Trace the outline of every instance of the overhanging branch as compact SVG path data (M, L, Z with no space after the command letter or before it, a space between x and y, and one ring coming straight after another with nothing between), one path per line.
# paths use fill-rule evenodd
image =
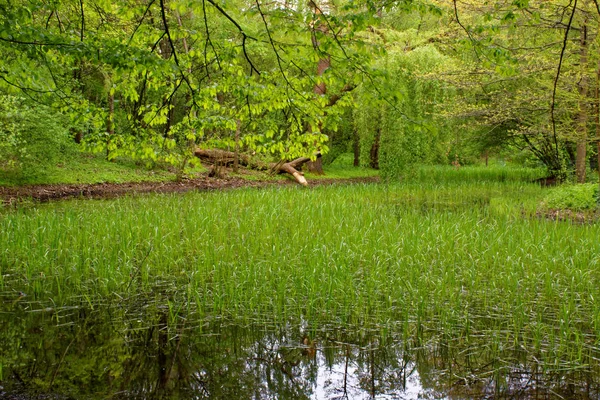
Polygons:
M577 0L575 0L568 24L565 33L556 74L553 85L553 88L551 104L551 119L555 149L557 160L560 160L559 150L556 131L555 111L556 99L557 86L559 81L562 64L568 41L568 37L572 24L573 19L577 8Z

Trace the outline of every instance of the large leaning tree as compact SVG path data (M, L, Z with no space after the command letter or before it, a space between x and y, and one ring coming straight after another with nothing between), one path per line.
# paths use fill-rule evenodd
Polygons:
M342 110L350 104L347 94L359 84L371 51L362 46L355 34L374 22L378 7L371 2L322 2L239 0L228 1L212 0L191 1L179 0L76 0L51 2L33 0L0 2L0 91L48 106L70 117L70 128L75 139L105 153L108 160L124 154L151 162L167 161L183 169L196 160L197 150L216 149L233 152L238 163L240 154L262 156L271 167L302 157L312 160L328 150L326 132L335 130Z

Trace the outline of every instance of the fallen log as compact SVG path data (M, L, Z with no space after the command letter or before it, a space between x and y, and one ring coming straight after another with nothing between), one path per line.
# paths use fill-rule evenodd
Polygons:
M302 165L310 161L310 158L306 157L301 157L286 163L281 164L278 170L291 174L296 180L296 181L304 186L308 186L308 183L306 179L303 175L297 168L301 168Z
M234 165L236 158L236 153L228 151L215 149L205 150L207 149L195 149L194 155L199 158L199 159L208 163L215 164L217 163L221 165ZM250 156L243 154L238 154L239 164L245 166L252 167L254 163Z
M308 183L300 170L303 165L311 160L307 157L300 157L291 161L287 162L272 163L268 164L256 160L252 157L246 154L241 153L237 154L229 151L213 149L196 149L194 153L201 160L207 163L224 166L229 166L234 164L237 156L239 164L252 169L263 170L270 170L279 173L287 173L293 176L296 181L304 186L308 186Z

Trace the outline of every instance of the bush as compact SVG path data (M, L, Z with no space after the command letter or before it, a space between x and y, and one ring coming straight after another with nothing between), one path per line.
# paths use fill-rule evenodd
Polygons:
M415 164L448 161L448 144L453 141L452 127L448 119L441 115L440 110L444 104L452 102L453 94L444 83L433 78L425 78L423 74L431 73L431 77L435 76L436 68L449 60L433 46L426 45L409 52L399 49L391 51L379 67L389 72L381 86L385 88L383 95L387 100L383 100L379 90L375 91L368 87L361 88L354 92L356 105L354 113L355 128L360 136L361 146L361 165L373 165L375 150L379 150L377 162L384 180L393 180L406 176Z
M0 165L0 172L15 174L25 177L29 175L43 175L48 166L65 161L75 150L75 145L69 132L67 119L61 114L48 107L38 104L33 105L24 99L10 95L0 95L0 157L3 161Z
M598 207L599 186L595 184L581 184L577 185L566 185L555 188L548 194L544 200L545 208L554 209L589 210Z

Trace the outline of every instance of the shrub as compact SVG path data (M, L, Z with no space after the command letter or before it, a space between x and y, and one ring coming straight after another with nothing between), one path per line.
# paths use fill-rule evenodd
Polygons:
M599 187L595 184L580 184L578 185L567 185L558 187L551 190L544 200L544 204L546 208L555 209L588 210L596 208L598 205Z
M0 157L3 161L0 165L0 171L18 174L22 176L43 174L49 165L63 162L76 148L69 132L67 119L61 114L48 107L38 104L32 105L25 99L10 95L0 95Z

